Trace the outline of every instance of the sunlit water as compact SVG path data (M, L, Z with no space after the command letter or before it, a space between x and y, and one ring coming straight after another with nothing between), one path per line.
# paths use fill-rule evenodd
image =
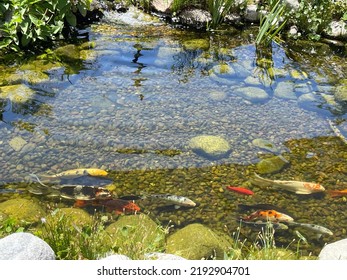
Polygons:
M285 207L290 201L292 210L306 221L334 226L337 240L347 236L336 224L341 217L336 217L334 212L339 211L346 224L346 203L341 200L329 212L322 196L308 198L286 193L260 190L258 196L251 198L223 192L225 186L248 181L252 175L244 170L260 160L259 155L260 149L252 144L253 139L260 138L272 141L282 154L295 154L296 160L283 176L276 177L284 179L328 180L328 188L335 188L332 175L340 174L339 181L346 182L346 174L332 169L330 174L326 174L326 167L319 166L301 167L298 152L291 151L287 141L300 141L307 138L310 143L301 152L301 159L316 160L321 156L329 160L329 150L345 152L346 147L336 136L326 120L345 120L347 111L340 103L326 103L333 98L334 84L338 79L347 78L343 71L346 59L339 56L316 58L326 63L322 68L298 53L302 61L295 61L293 51L274 45L270 56L276 73L272 80L269 76L268 66L260 65L251 31L218 32L209 34L175 30L163 25L128 26L115 23L110 25L97 25L87 29L90 41L97 43L73 74L62 67L48 71L51 80L29 86L37 92L31 100L23 104L2 100L0 130L0 180L6 188L6 183L25 182L29 173L54 173L78 167L96 167L115 172L114 182L118 187L119 195L133 194L141 192L169 192L189 196L200 204L197 208L184 211L164 212L156 215L163 221L171 220L177 226L194 222L202 222L221 229L229 227L228 231L234 231L237 203L278 203ZM224 137L232 147L229 155L217 160L211 160L198 155L189 148L190 138L204 134ZM261 88L269 95L267 99L259 101L238 94L238 90L246 87ZM291 82L293 89L291 98L284 98L274 92L281 82ZM205 39L210 45L209 49L187 49L184 42L192 39ZM9 144L17 136L27 142L16 152ZM236 70L234 75L218 73L218 65L227 65ZM333 217L329 223L318 217L316 207L322 207L326 216ZM328 145L324 151L325 136L333 136L333 148ZM338 129L346 136L346 123L342 122ZM233 167L229 171L230 163L246 167L238 170ZM339 158L331 158L327 165L334 165ZM294 203L308 202L301 210ZM306 94L311 98L308 102L301 97ZM146 171L154 171L153 175L144 175ZM292 75L293 70L299 71L299 76ZM220 167L220 172L209 167ZM323 172L327 177L319 177ZM338 62L327 64L330 60ZM316 214L317 218L309 219Z

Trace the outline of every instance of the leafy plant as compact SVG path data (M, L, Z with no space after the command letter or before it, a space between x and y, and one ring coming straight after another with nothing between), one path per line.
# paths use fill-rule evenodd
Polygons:
M224 18L231 8L234 2L234 0L208 0L208 7L211 14L212 19L210 23L208 25L208 29L214 29L220 24L221 24Z
M46 1L38 0L5 0L0 3L0 11L2 16L0 16L0 49L7 48L18 52L21 48L29 46L38 41L46 41L58 39L63 32L64 28L75 27L77 23L75 13L79 12L83 16L85 16L90 6L91 0L80 0L76 1L66 0L50 0Z
M22 226L20 226L15 218L8 218L3 221L1 221L0 228L0 238L1 238L7 235L18 232L22 232L26 229Z

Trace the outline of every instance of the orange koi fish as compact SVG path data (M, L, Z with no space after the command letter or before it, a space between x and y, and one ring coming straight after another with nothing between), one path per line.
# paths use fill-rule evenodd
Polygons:
M247 221L262 220L274 222L287 222L289 223L294 221L294 219L288 215L274 210L258 210L247 216L241 219Z
M248 189L242 187L228 186L225 188L228 190L233 191L240 194L249 195L253 195L254 193L254 192Z
M140 211L141 210L139 206L133 202L131 201L120 199L104 199L100 200L89 201L81 200L76 200L74 207L83 207L88 205L97 206L103 206L110 212L114 211L117 215L125 213L135 213Z
M345 190L329 190L327 191L330 196L333 197L347 196L347 189L343 189Z
M106 201L102 200L102 205L104 205L108 211L112 212L113 211L117 214L131 213L135 213L140 211L140 207L136 204L134 202L120 199L113 199Z

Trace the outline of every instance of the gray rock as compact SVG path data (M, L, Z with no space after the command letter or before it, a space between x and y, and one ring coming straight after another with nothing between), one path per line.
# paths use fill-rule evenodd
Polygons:
M247 6L245 12L245 20L251 22L258 22L260 18L258 11L257 12L258 6L254 4Z
M347 260L347 239L342 240L325 245L319 254L318 258L320 259L318 260Z
M269 95L267 94L265 90L255 87L241 87L243 88L239 88L234 92L237 94L253 103L261 103L266 101L269 99Z
M334 96L335 98L338 102L342 102L347 103L347 85L341 84L343 85L341 85L337 86L335 90ZM345 83L347 84L347 82Z
M300 4L298 0L283 0L283 3L289 7L291 9L297 10L299 8Z
M327 29L326 34L327 36L335 38L346 39L347 37L347 26L345 22L341 20L342 21L332 21Z
M285 99L290 99L294 100L297 99L296 95L294 92L294 85L293 83L289 81L284 81L286 82L281 82L279 83L274 91L274 95L277 97Z
M156 11L165 13L169 13L171 10L172 5L174 1L172 0L153 0L151 3L151 4Z
M154 253L146 253L144 256L146 260L185 260L187 259L173 254L162 253L156 252L152 252Z
M177 18L180 23L200 28L202 27L206 27L207 22L211 21L211 17L210 13L204 10L195 8L188 8L179 13L179 14Z
M231 148L228 142L223 138L219 136L205 135L201 135L195 137L190 140L189 145L189 146L194 152L207 158L213 159L217 159L225 157L230 153L231 149Z
M47 243L41 239L29 233L14 233L1 239L0 240L0 260L55 260L55 254L51 247Z

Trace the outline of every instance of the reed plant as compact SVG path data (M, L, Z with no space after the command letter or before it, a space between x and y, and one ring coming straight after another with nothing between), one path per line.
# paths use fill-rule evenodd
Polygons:
M259 31L256 38L256 45L263 45L268 46L273 41L278 42L280 41L278 35L285 25L287 21L285 14L286 10L285 6L281 0L270 0L269 3L270 11L266 14L260 13L260 22Z
M218 27L223 21L226 15L230 10L234 3L234 0L208 0L208 2L207 2L209 10L211 14L211 20L208 24L207 29L214 29Z

